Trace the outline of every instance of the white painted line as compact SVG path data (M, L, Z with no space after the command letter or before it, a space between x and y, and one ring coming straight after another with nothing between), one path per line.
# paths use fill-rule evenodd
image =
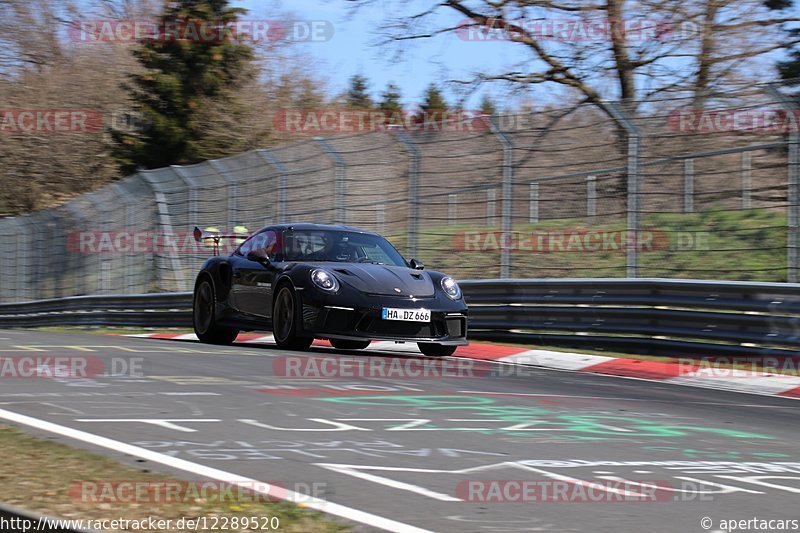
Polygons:
M442 493L433 491L420 486L383 477L363 472L349 468L349 464L340 466L333 464L318 464L329 470L348 475L400 490L404 490L416 493L428 498L449 502L460 502L464 500Z
M206 478L228 483L269 496L269 485L261 481L245 478L239 475L166 455L147 449L68 427L2 409L0 409L0 419L24 425L70 438L161 464ZM380 516L291 491L282 489L278 492L285 494L272 496L316 510L388 531L403 533L433 533L427 530Z
M176 424L175 422L220 422L220 419L93 419L81 418L74 421L87 423L91 422L114 423L120 423L131 422L151 424L168 429L184 432L196 432L197 430Z
M182 334L168 340L192 340L196 341L198 340L197 336L193 333L189 333L191 334Z

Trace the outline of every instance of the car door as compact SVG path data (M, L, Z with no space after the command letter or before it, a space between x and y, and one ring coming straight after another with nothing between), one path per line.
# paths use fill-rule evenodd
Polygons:
M270 318L271 313L272 287L275 275L275 269L271 262L275 257L275 252L277 237L275 232L271 230L263 230L250 237L240 248L237 252L238 256L232 270L233 281L232 288L234 295L234 306L242 313L253 316Z

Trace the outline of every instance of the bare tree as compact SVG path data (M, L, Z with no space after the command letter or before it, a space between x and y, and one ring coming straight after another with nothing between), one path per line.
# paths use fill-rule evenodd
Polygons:
M400 2L402 12L392 17L381 30L386 42L396 43L447 36L470 41L502 40L529 53L523 61L476 69L472 77L453 81L472 89L489 82L503 82L522 87L541 86L565 89L581 101L593 104L605 110L605 100L620 99L634 111L640 103L660 98L665 93L693 96L696 105L702 105L707 95L734 79L764 77L764 69L758 66L770 52L793 45L798 40L788 38L783 26L799 19L786 13L789 2L753 0L553 0L444 0L417 12L408 12L410 3ZM377 0L350 0L357 7ZM480 42L469 42L468 46L480 46Z
M89 19L142 20L160 12L163 0L84 0L75 2L55 0L0 0L0 160L0 216L17 214L58 205L82 193L96 189L122 176L109 150L109 129L147 126L129 123L135 116L134 107L123 85L129 74L140 68L130 52L135 43L86 43L73 41L66 30L74 21ZM242 112L235 115L227 107L203 101L203 120L214 138L219 139L219 156L283 142L288 136L272 130L272 113L281 108L324 103L324 82L315 77L308 58L296 52L285 42L265 42L258 45L258 62L249 82L238 88L232 99ZM13 110L39 110L45 112L59 109L89 110L101 119L102 124L98 131L63 133L13 131L13 126L2 122L5 117L14 117Z

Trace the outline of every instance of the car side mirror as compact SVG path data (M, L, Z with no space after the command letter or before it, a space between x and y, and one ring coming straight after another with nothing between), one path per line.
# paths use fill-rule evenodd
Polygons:
M259 254L257 251L253 250L248 252L246 256L248 260L260 263L266 265L267 265L271 262L267 256Z
M413 269L419 270L423 270L425 267L423 263L415 259L411 259L409 262L409 267Z

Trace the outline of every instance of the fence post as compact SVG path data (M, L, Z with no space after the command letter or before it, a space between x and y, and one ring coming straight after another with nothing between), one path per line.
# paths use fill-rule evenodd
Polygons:
M684 176L684 213L694 213L694 159L685 159L683 172Z
M486 190L486 225L489 227L494 227L495 223L496 211L495 207L496 199L496 194L494 188L490 188Z
M797 118L798 108L793 100L779 91L775 85L771 83L769 90L783 106L787 113L790 129L788 136L788 217L787 240L787 281L795 284L798 280L798 250L799 238L798 224L800 220L800 184L798 180L800 169L800 124Z
M45 209L29 215L37 222L33 224L36 229L36 239L32 243L35 260L35 277L32 283L34 298L39 299L50 298L54 297L46 291L53 280L54 269L58 268L64 262L52 256L55 248L50 246L53 230L56 224L56 219L52 209Z
M199 210L197 206L199 192L199 188L195 181L194 177L189 175L185 169L179 165L170 165L171 170L176 174L183 183L188 192L189 202L188 210L190 223L190 227L199 226L203 223L199 219ZM192 288L186 282L181 272L179 279L176 275L176 283L181 291L187 291ZM232 231L232 227L230 224L227 228L223 228L223 231ZM178 248L177 254L185 253Z
M410 258L416 257L418 249L419 202L419 196L418 189L419 185L420 163L420 156L417 148L403 132L396 128L390 128L399 142L403 144L409 156L408 200L409 206L408 222L407 253Z
M376 217L377 229L378 233L382 234L386 232L386 220L385 216L386 206L384 203L380 203L380 204L376 206Z
M639 169L640 134L638 129L618 103L612 101L607 107L615 120L626 132L628 141L627 150L627 216L628 236L633 235L633 244L628 240L627 253L627 278L634 278L638 277L638 246L639 181L638 177Z
M511 277L511 254L509 246L512 228L514 163L513 143L503 131L498 127L491 115L487 119L491 130L498 138L503 148L503 170L501 192L502 201L501 212L501 236L500 277L504 279Z
M742 209L751 209L751 154L748 150L741 153L741 175L742 197Z
M277 160L267 149L256 150L257 154L274 167L278 175L277 215L277 222L287 222L286 217L287 190L288 182L288 173L284 165Z
M539 183L531 183L529 187L530 188L529 195L529 223L533 224L537 224L539 221Z
M188 208L190 226L199 226L202 224L198 219L197 198L198 200L198 188L195 184L192 177L188 175L182 167L178 165L170 165L170 169L180 178L188 192L189 203ZM229 227L222 230L225 231L230 231Z
M14 217L21 230L17 234L17 273L20 274L24 273L25 280L20 279L17 283L17 287L19 291L17 300L23 301L36 299L32 290L35 283L33 269L34 271L33 256L34 250L33 241L36 231L36 226L30 223L30 214L25 214Z
M595 175L590 175L586 177L587 197L587 217L590 222L595 222L597 215L597 200L596 177Z
M345 199L347 194L346 173L346 163L339 153L323 137L315 137L314 139L321 147L326 154L333 160L335 167L335 218L335 223L340 224L346 224L347 220L345 203Z
M158 214L156 225L162 227L165 235L174 235L168 203L162 187L158 182L150 177L147 171L143 171L138 173L154 194ZM184 287L183 273L178 255L174 253L170 255L170 262L174 275L174 279L176 287L165 287L165 280L162 269L156 266L157 274L157 288L162 291L174 291L178 287ZM153 254L158 254L154 250Z
M4 296L3 299L9 302L13 302L22 300L19 296L20 287L24 285L23 272L20 268L19 261L26 248L19 246L19 241L20 235L24 235L24 229L18 215L3 220L3 224L8 226L8 230L3 241L2 257L5 261L5 265L3 269L4 277L4 282L0 288Z
M227 221L227 228L231 230L242 221L238 221L238 181L231 176L220 164L218 160L209 160L208 163L215 172L225 180L228 186L227 193L228 204L227 207L228 212Z
M97 269L97 279L93 293L105 294L111 291L110 284L111 260L107 255L102 254L98 254ZM85 195L84 197L94 208L94 213L101 213L100 231L105 232L112 232L116 230L110 228L111 222L111 210L107 204L97 200L96 196L99 194L99 190Z
M7 302L16 301L16 295L17 285L21 282L20 275L16 268L16 255L22 252L16 247L16 236L19 232L16 228L18 224L17 217L10 217L0 220L0 228L7 230L1 235L0 246L0 271L4 273L4 283L0 285L0 302Z
M135 239L134 230L134 219L133 206L136 203L132 201L130 194L126 192L119 181L111 185L117 196L121 199L125 206L125 231L130 233L130 238ZM126 290L126 294L146 292L143 288L135 288L133 284L133 265L135 257L134 253L126 253L124 272Z
M89 294L86 275L87 267L87 258L81 249L80 242L77 244L76 261L79 264L74 268L75 276L73 283L73 292L72 296ZM84 211L82 211L76 206L74 200L65 204L65 209L73 216L75 226L78 231L78 239L80 239L80 232L88 230L85 224Z

